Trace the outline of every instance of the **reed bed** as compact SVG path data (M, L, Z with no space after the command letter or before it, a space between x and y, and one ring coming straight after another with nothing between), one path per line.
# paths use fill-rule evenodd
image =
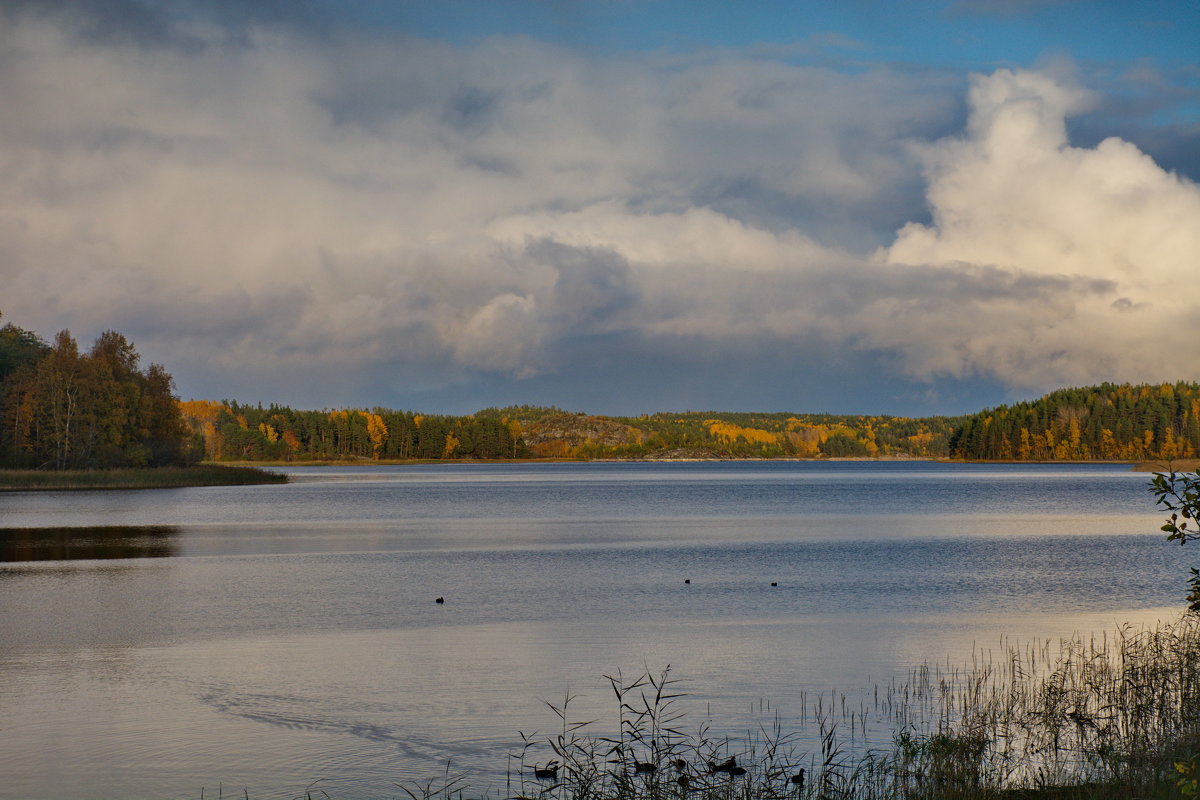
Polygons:
M507 786L491 795L518 800L1029 800L1117 800L1197 797L1200 749L1200 615L1191 614L1153 628L1121 627L1114 636L1021 646L1005 645L999 655L979 652L962 669L922 668L853 702L837 692L803 699L805 711L793 730L785 730L777 719L740 739L714 736L705 725L690 731L680 704L684 694L668 669L627 679L619 673L607 677L616 707L615 720L575 720L570 696L549 705L558 731L549 737L521 735L521 746L511 755ZM488 795L473 791L449 771L428 783L399 786L413 800L459 800Z
M176 488L198 486L223 486L286 483L288 479L285 475L251 467L239 467L203 464L185 467L128 468L105 470L77 470L55 471L29 470L0 470L0 491L11 491Z

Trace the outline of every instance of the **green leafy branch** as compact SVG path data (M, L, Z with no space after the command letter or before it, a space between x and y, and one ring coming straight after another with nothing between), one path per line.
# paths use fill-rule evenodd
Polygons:
M1150 488L1158 505L1172 514L1161 528L1168 536L1168 541L1178 541L1182 546L1190 541L1200 540L1200 525L1197 521L1200 516L1200 474L1170 471L1166 473L1156 473L1152 479ZM1192 568L1187 599L1191 611L1200 613L1200 569Z

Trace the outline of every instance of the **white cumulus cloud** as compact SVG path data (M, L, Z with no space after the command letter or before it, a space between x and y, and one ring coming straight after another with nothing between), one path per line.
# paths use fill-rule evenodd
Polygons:
M920 373L976 371L990 373L1013 385L1043 387L1107 379L1151 381L1194 377L1200 370L1193 285L1200 274L1200 185L1163 170L1131 143L1110 137L1093 148L1071 147L1066 136L1066 117L1082 108L1088 96L1036 72L1001 70L989 76L974 76L970 93L971 117L965 137L943 140L925 149L933 223L906 225L880 258L902 270L904 265L927 265L968 274L992 268L1010 275L1059 279L1034 298L990 298L983 293L957 308L949 303L934 308L915 325L875 334L876 340L904 346L908 368Z
M893 369L881 379L996 378L1014 387L1042 387L1106 379L1176 380L1200 369L1190 296L1200 258L1200 191L1119 138L1081 149L1068 142L1067 119L1097 101L1097 96L1040 72L1003 70L970 80L966 129L955 138L963 86L954 75L879 67L847 73L732 51L617 57L580 53L522 38L493 38L466 48L394 34L312 33L262 22L230 32L197 20L150 25L139 40L80 34L85 7L67 3L51 14L30 3L0 17L0 283L0 307L6 318L48 334L65 326L86 338L108 327L128 332L148 357L169 364L186 396L244 395L299 404L404 403L408 390L583 375L580 364L642 359L640 374L721 368L703 355L769 366L759 380L765 386L798 362L849 365L867 355Z

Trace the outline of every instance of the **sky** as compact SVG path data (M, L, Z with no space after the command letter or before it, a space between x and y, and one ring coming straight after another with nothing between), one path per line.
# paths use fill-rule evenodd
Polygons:
M967 413L1060 388L1109 381L1200 380L1200 3L971 0L717 3L704 0L173 0L0 0L0 307L4 320L50 337L67 328L86 346L103 330L118 330L175 376L179 396L314 408L381 406L447 414L524 403L609 415L691 409L923 415Z

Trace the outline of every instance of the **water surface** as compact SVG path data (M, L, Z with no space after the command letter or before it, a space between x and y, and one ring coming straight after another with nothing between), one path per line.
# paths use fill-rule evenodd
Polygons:
M927 660L957 659L1007 638L1057 637L1170 615L1180 608L1190 553L1164 542L1144 476L1113 465L947 465L931 463L728 462L664 464L458 465L407 467L292 468L289 485L110 492L29 492L0 498L0 797L196 797L223 784L256 797L294 797L313 779L336 798L398 796L393 782L433 778L450 762L480 789L501 781L521 732L554 728L544 703L572 691L581 714L613 719L602 674L670 666L689 692L691 721L735 733L769 713L799 717L802 692L863 692Z

